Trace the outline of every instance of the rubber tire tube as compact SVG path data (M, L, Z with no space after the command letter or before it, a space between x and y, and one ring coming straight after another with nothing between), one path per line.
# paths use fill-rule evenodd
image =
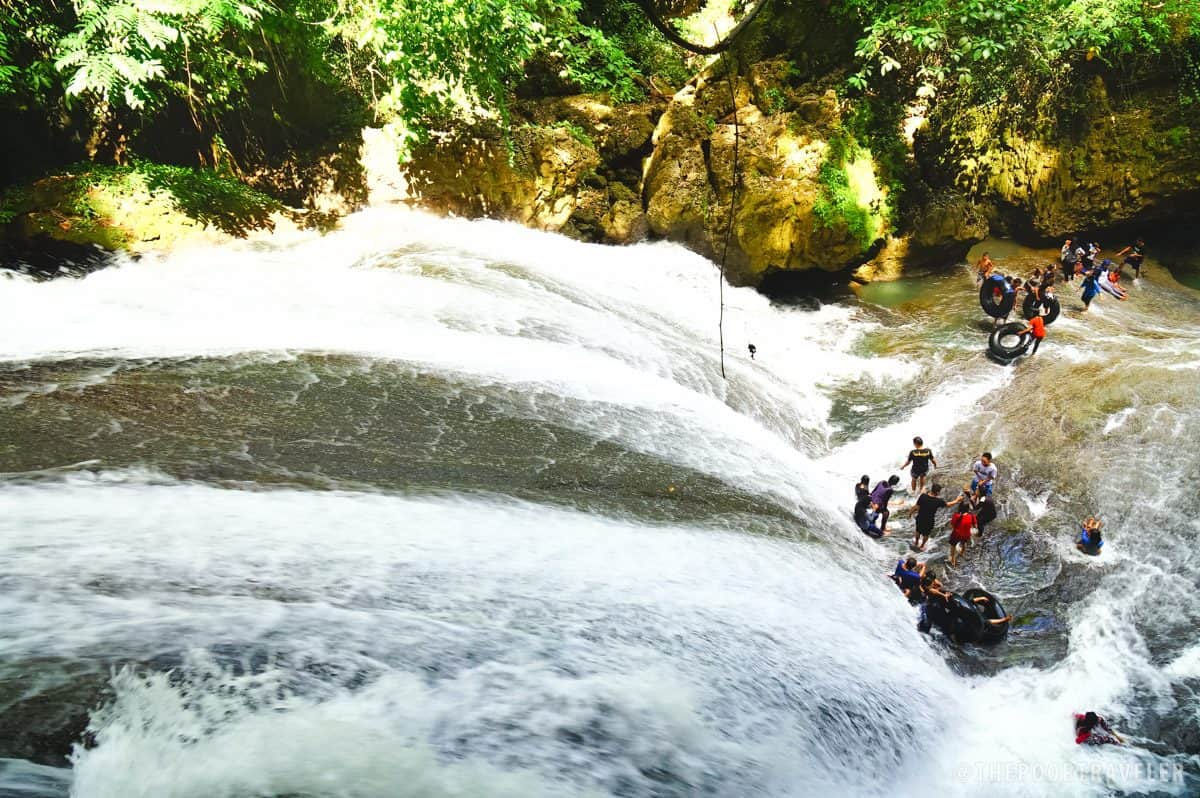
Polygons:
M1043 305L1044 313L1041 314L1043 318L1043 323L1048 326L1052 324L1058 317L1061 311L1061 306L1057 297L1050 297ZM1025 319L1031 319L1039 313L1036 309L1038 303L1035 294L1029 292L1023 301L1022 310L1022 314Z
M982 282L979 294L980 306L985 313L994 318L1004 318L1010 314L1015 304L1016 292L1003 294L1003 282L988 278ZM1001 291L1001 297L997 300L996 291Z
M982 614L973 603L962 596L954 595L948 602L949 612L953 620L953 629L952 636L958 643L976 643L980 641L987 625Z
M989 338L988 349L990 353L1004 360L1009 361L1023 354L1031 342L1031 334L1022 332L1019 337L1019 344L1012 346L1008 346L1002 343L1005 338L1017 334L1027 326L1021 322L1013 322L995 329Z
M995 620L1005 617L1006 613L999 600L992 594L980 588L973 588L963 592L963 597L973 602L975 598L984 597L990 598L990 602L986 610L980 612L986 620ZM984 643L997 643L1002 641L1006 638L1009 628L1009 622L998 626L986 622L980 640Z

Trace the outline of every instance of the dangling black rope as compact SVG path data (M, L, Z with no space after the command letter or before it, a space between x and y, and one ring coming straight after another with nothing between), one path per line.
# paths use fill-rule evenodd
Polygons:
M730 30L723 39L719 39L716 44L709 46L695 44L684 38L663 20L656 9L654 0L636 0L651 22L669 41L693 53L704 55L714 55L722 53L729 48L734 40L753 20L771 0L759 0L746 14L741 21Z
M730 205L719 272L719 348L721 377L726 380L723 337L725 268L734 219L740 173L739 160L740 126L737 111L737 103L731 64L726 62L726 76L733 110L734 132L734 142L732 155L731 194ZM759 0L733 28L721 39L714 22L714 32L718 38L717 43L711 46L698 45L683 38L660 17L652 0L636 0L656 28L671 42L693 53L704 55L717 55L727 50L738 36L760 13L770 0ZM750 350L753 359L754 349L751 345Z
M734 141L732 155L731 186L731 197L719 273L719 340L721 377L726 380L724 357L723 320L724 314L723 288L725 281L725 270L736 206L739 177L739 151L740 129L735 88L733 78L732 63L726 63L726 75L733 111L734 133Z

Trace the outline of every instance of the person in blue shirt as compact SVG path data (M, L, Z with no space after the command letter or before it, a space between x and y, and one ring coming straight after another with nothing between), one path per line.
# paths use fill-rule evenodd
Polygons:
M1092 556L1098 556L1101 552L1103 542L1101 530L1102 522L1093 517L1087 519L1081 526L1081 532L1075 546L1079 551Z
M907 598L911 601L920 601L922 597L921 583L926 571L926 564L917 562L916 557L910 557L905 560L898 560L895 571L891 577Z
M1091 269L1085 273L1082 283L1082 291L1081 298L1084 304L1084 313L1088 310L1093 299L1098 295L1101 290L1097 281L1099 277L1099 269Z

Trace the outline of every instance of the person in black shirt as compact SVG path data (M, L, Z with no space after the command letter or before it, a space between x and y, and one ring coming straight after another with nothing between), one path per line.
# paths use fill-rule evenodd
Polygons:
M901 467L901 471L911 463L912 467L910 473L911 479L910 492L915 493L919 490L924 490L925 479L930 469L930 465L937 467L936 460L931 450L924 447L922 437L914 437L913 442L915 448L909 452L907 460Z
M1135 278L1140 278L1140 273L1143 265L1145 244L1143 239L1139 237L1134 244L1129 245L1116 254L1114 257L1120 257L1125 254L1124 263L1131 266L1135 272Z
M978 533L982 537L984 533L986 525L995 520L997 516L997 512L994 501L990 496L984 495L975 503L972 511L975 513Z
M856 502L853 513L853 519L860 530L872 537L877 538L883 536L881 531L868 516L868 509L871 503L871 492L869 488L870 481L868 475L863 475L859 483L855 485Z
M939 509L945 508L958 501L962 494L952 502L940 498L941 485L933 483L928 491L919 497L909 514L917 516L912 547L919 552L924 549L933 530L936 514Z

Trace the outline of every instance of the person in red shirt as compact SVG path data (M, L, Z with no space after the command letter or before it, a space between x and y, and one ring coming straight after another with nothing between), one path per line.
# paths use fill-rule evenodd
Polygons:
M1123 744L1124 740L1113 730L1104 718L1091 711L1082 714L1078 713L1074 714L1076 739L1076 744L1098 745L1113 744Z
M1034 340L1033 348L1030 354L1036 354L1041 342L1045 338L1046 332L1045 325L1041 315L1035 315L1029 322L1029 326L1019 331L1019 334L1032 333Z
M965 557L965 548L970 541L972 532L976 524L976 517L970 510L969 505L965 503L960 503L956 511L951 518L951 527L949 559L951 567L956 567L959 554Z

